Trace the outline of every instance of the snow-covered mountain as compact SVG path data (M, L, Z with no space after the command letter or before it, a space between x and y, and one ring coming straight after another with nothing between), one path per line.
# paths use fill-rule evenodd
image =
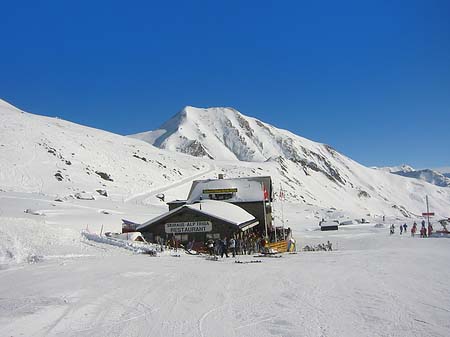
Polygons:
M442 168L433 169L436 171L440 173L446 177L450 178L450 167L440 167Z
M311 141L241 114L234 109L224 108L202 109L188 107L165 124L163 130L138 135L163 149L142 141L79 125L59 119L39 116L23 112L0 100L0 189L4 191L35 192L62 198L76 197L85 194L101 198L104 189L107 193L107 197L122 201L157 201L155 194L163 192L167 198L186 198L191 180L216 177L220 172L227 177L262 175L272 175L276 195L281 185L285 192L286 200L298 209L298 214L313 221L322 216L317 210L349 216L364 217L385 214L397 216L414 216L423 212L425 195L429 195L434 211L446 217L450 204L450 189L439 187L414 179L410 179L364 167L326 145Z
M450 178L436 171L429 169L421 169L423 170L418 170L407 172L402 171L392 172L392 173L400 175L406 177L419 179L438 186L445 187L450 187Z
M366 210L367 213L376 212L384 212L389 209L403 215L409 215L420 212L425 195L436 189L425 183L413 180L400 178L387 172L381 172L364 167L325 144L317 143L244 115L232 108L196 108L186 107L155 131L145 132L129 136L146 141L155 146L172 151L190 154L202 158L210 158L216 161L231 163L237 167L262 166L263 162L272 163L272 168L277 172L268 172L275 177L276 183L281 182L288 188L291 199L309 204L320 204L333 208ZM445 204L449 203L449 191L439 189L436 193ZM412 171L412 167L402 166L401 171Z
M371 167L374 169L380 170L386 172L392 173L405 172L403 173L412 172L416 170L412 167L406 164L403 164L399 166L385 167Z
M408 165L404 164L404 165L392 167L373 167L376 169L410 178L414 178L442 187L450 187L450 173L442 173L437 170L427 169L423 169L417 170Z
M157 130L131 135L130 137L140 139L160 148L218 160L235 160L257 162L264 161L282 156L294 160L302 160L307 157L312 158L320 156L322 151L329 152L323 145L307 140L288 131L279 129L256 119L244 115L232 108L213 107L204 109L187 106L163 125Z

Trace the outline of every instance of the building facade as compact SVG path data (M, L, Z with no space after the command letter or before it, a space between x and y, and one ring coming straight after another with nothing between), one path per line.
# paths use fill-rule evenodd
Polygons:
M160 216L146 222L136 229L142 232L147 241L154 242L167 241L173 237L177 240L184 243L193 241L204 242L208 239L223 239L224 237L239 236L252 232L263 235L272 230L272 182L270 177L252 177L229 179L214 179L193 181L187 200L168 201L169 211Z

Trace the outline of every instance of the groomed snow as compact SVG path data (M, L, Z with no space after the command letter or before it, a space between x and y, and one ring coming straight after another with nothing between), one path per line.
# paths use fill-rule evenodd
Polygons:
M335 252L302 252L277 259L248 256L237 256L240 262L262 261L258 263L237 264L233 258L210 261L201 256L191 256L179 251L156 257L138 254L133 251L93 241L81 240L82 223L75 224L69 212L54 213L53 221L59 225L42 226L41 217L23 213L23 219L39 219L35 222L19 219L20 215L11 209L7 218L0 216L0 233L10 233L10 226L17 228L16 249L32 245L38 259L5 265L0 268L0 328L5 336L153 336L216 336L259 336L263 337L284 336L358 337L363 336L446 336L450 334L449 314L450 310L449 269L446 262L450 253L450 239L440 238L423 239L397 233L390 237L388 227L376 228L376 221L369 224L344 226L337 232L321 232L313 221L296 217L297 208L286 205L286 215L299 247L332 241ZM145 206L123 205L115 209L122 212L145 212ZM22 208L32 202L22 195ZM401 221L388 218L386 224L394 222L398 225ZM88 212L93 222L98 222L94 213ZM93 207L100 206L97 201L87 201ZM327 212L317 209L322 217Z

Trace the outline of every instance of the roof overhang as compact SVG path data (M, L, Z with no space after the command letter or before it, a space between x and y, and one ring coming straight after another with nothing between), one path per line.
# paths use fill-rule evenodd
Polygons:
M138 231L148 231L150 228L158 223L164 222L167 219L183 211L188 211L202 215L216 220L221 221L241 231L245 231L258 225L260 223L257 219L247 212L251 219L243 222L234 222L230 220L220 216L216 216L210 212L198 208L190 207L193 204L186 204L167 212L162 214L144 223L135 229ZM230 207L230 203L223 203L228 207ZM241 212L246 212L245 210L241 209ZM218 201L214 202L218 204ZM240 207L233 205L235 207Z

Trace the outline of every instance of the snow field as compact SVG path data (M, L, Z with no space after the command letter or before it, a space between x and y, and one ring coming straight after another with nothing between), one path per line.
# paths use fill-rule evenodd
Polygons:
M197 256L163 257L154 258L142 255L124 255L80 258L69 260L62 264L55 261L46 261L15 270L3 270L0 275L1 288L0 293L0 325L5 333L38 336L199 336L447 336L450 330L448 315L450 308L450 297L447 280L450 276L450 270L442 265L448 255L449 243L447 239L415 239L397 236L389 238L382 232L370 235L366 240L378 241L377 248L304 253L285 255L280 259L262 258L262 264L236 264L232 258L209 261ZM238 257L242 261L249 261L254 257ZM10 284L14 278L14 286L3 286Z

